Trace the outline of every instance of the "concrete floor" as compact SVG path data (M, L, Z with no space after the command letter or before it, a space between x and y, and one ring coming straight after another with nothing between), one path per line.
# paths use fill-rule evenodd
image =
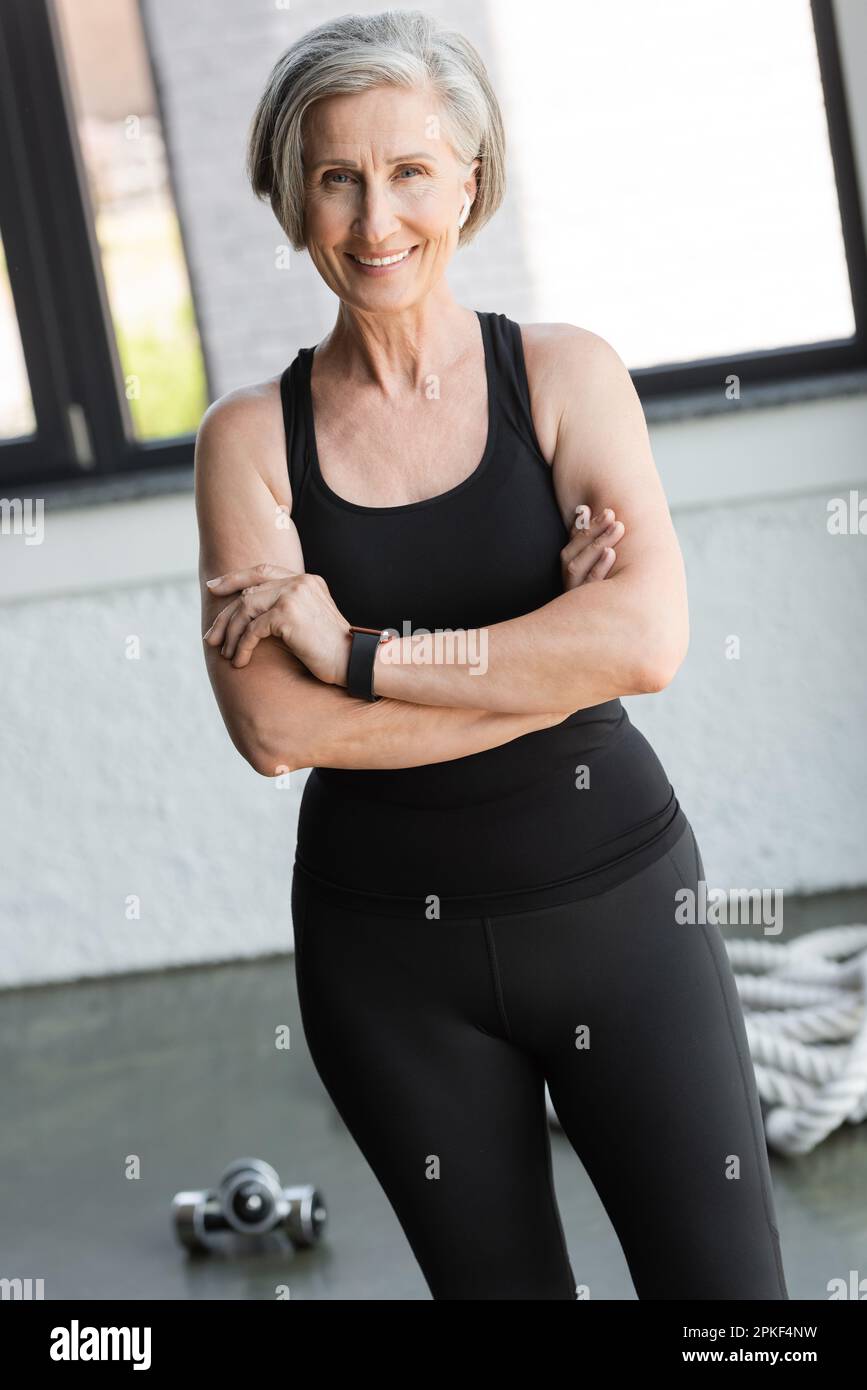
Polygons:
M5 1061L0 1080L0 1277L42 1278L46 1299L272 1300L278 1285L288 1285L291 1298L325 1300L427 1300L430 1296L391 1207L327 1097L309 1059L299 1017L291 956L255 962L12 992L0 996L0 1040ZM867 1277L867 1128L866 1124L841 1127L811 1155L771 1161L787 1279L792 1299L826 1299L829 1278ZM286 1185L313 1182L327 1199L328 1227L317 1249L296 1253L277 1238L193 1260L176 1244L169 1216L174 1191L212 1186L229 1160L251 1155L268 1160ZM566 1139L555 1129L551 1136L558 1199L576 1280L590 1283L594 1299L628 1300L636 1298L623 1256L598 1197ZM867 921L867 891L786 901L785 938L819 926ZM280 1025L290 1026L291 1049L278 1051L273 1040ZM140 1161L140 1178L124 1176L132 1155Z

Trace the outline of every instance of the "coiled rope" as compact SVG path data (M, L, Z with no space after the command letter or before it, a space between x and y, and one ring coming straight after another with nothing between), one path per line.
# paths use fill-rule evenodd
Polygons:
M844 1122L859 1124L867 1115L867 925L853 925L814 930L786 944L737 939L725 941L743 1009L750 1050L763 1109L768 1146L784 1154L802 1154L812 1150Z

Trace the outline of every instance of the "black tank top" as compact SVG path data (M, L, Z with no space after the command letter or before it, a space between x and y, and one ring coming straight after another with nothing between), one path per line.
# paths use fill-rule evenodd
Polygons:
M556 726L523 735L503 745L445 762L407 768L374 770L312 768L299 807L295 873L307 874L338 905L394 915L462 917L551 907L610 888L664 854L688 825L664 769L618 698L573 713ZM323 576L337 606L351 624L404 631L482 628L520 616L544 605L563 591L559 553L569 535L557 505L551 472L535 435L520 327L502 313L477 311L483 335L488 385L488 437L482 458L472 475L441 494L413 503L373 508L355 504L333 493L318 468L310 381L314 348L302 348L280 379L294 520L308 571Z

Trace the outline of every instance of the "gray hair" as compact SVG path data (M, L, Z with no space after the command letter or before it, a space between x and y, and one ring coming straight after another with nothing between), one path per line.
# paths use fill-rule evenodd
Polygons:
M441 28L432 18L418 10L390 10L371 15L348 14L329 20L304 34L279 57L271 72L252 119L247 140L246 173L258 198L267 198L294 251L305 249L302 119L313 102L335 95L358 92L381 86L410 88L431 87L442 107L449 140L459 161L469 166L478 157L477 194L459 236L459 246L468 243L500 206L505 192L505 134L499 106L479 52L462 34Z

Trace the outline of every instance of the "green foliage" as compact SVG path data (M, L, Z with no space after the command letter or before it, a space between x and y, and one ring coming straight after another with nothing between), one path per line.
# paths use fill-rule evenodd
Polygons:
M178 305L170 332L162 325L148 329L139 323L133 332L125 333L121 325L117 326L118 347L124 378L128 384L129 404L137 439L157 439L195 432L208 403L204 369L191 298Z

